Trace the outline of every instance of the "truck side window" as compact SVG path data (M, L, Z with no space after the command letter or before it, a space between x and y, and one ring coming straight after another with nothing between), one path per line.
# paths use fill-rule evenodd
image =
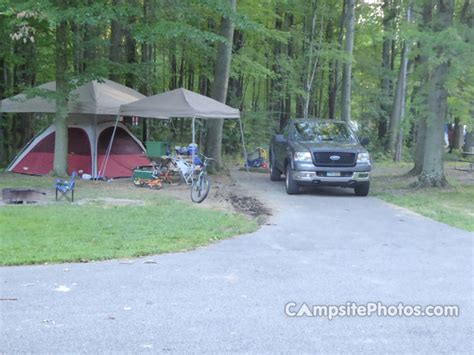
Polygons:
M286 140L289 140L290 126L288 123L283 129L283 132L282 133Z

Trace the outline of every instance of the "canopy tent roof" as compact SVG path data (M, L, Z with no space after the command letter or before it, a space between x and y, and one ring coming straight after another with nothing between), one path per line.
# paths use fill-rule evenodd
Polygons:
M181 88L152 96L127 104L121 106L119 114L126 116L136 116L154 118L190 117L207 119L220 118L227 119L240 118L240 113L238 109L233 108L213 99L185 89Z
M74 114L111 115L117 115L121 105L145 98L141 93L111 80L104 79L99 82L95 80L86 83L78 87L71 92L68 107L68 112ZM19 94L13 97L5 99L1 101L1 112L31 112L56 113L56 105L55 100L42 97L35 97L28 99L25 94ZM36 88L52 91L56 90L56 82L49 82Z

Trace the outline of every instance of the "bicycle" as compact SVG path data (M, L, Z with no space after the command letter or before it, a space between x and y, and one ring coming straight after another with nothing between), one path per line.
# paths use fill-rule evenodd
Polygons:
M196 203L200 203L206 199L210 190L211 182L209 176L208 178L207 169L208 164L212 159L200 154L203 157L202 162L200 169L194 169L192 176L191 189L191 200Z
M189 161L179 156L174 156L170 157L171 161L177 168L182 179L186 184L191 186L191 200L196 203L200 203L205 200L209 192L211 183L206 171L209 161L214 160L201 154L197 154L202 157L197 163L193 164Z

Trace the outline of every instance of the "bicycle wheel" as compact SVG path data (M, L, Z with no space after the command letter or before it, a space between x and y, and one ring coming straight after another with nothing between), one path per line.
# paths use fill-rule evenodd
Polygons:
M200 174L197 179L193 180L191 187L191 200L196 203L201 203L208 195L210 188L210 184L211 184L210 180L207 175L208 174Z

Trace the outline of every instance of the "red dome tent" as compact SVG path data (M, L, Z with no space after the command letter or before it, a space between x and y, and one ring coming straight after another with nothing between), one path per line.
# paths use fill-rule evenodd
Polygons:
M142 144L122 123L118 123L115 133L115 138L111 147L109 145L114 129L115 117L118 113L120 105L133 102L146 97L134 90L109 80L89 82L75 89L71 94L69 105L68 130L69 134L68 151L68 172L75 170L80 173L85 173L97 178L101 166L105 166L100 175L108 177L128 177L132 175L132 170L135 166L150 164L145 155L145 149ZM12 172L35 175L43 175L48 173L53 169L55 136L55 126L51 125L34 137L8 166L7 170ZM33 112L54 113L56 109L55 101L40 97L28 98L23 93L2 101L1 112ZM55 82L40 85L39 88L48 91L55 91ZM107 154L107 149L110 149L107 160L107 164L103 164Z
M47 174L53 169L55 138L55 126L51 125L36 136L20 153L6 169L11 172L35 175L42 175ZM112 146L104 176L111 177L128 177L132 174L131 170L137 165L146 165L150 163L144 154L145 149L142 144L123 124L119 123L116 130L114 142ZM94 149L94 130L91 123L77 123L69 125L68 156L68 174L75 170L80 174L85 173L93 176L93 159L91 153ZM114 121L97 123L95 131L97 135L97 166L102 166L114 127Z

